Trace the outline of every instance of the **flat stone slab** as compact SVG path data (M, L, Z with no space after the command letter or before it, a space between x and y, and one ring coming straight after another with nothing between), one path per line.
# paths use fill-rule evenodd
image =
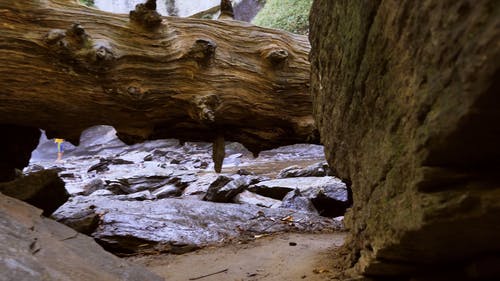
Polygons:
M292 232L314 232L340 230L342 225L332 219L319 216L315 214L288 209L272 209L249 205L217 203L185 199L174 199L170 198L153 201L122 201L110 196L78 196L73 198L60 208L53 216L62 222L76 218L81 218L81 213L88 210L92 210L99 215L100 219L98 226L91 234L105 248L118 254L124 254L145 253L153 251L170 252L185 252L201 247L241 239L248 239L260 234L285 231Z

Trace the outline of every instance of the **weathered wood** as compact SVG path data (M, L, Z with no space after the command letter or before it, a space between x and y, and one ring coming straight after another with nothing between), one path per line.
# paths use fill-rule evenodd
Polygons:
M107 13L82 6L70 1L57 0L25 1L3 0L0 5L0 123L44 128L50 137L61 136L76 144L82 130L94 125L105 124L115 126L120 138L128 143L149 139L174 137L183 140L200 140L211 141L218 138L242 143L253 152L293 143L317 141L312 115L312 108L309 93L309 63L307 58L310 46L306 37L275 30L267 29L236 21L219 21L157 16L151 0L140 6L128 16Z

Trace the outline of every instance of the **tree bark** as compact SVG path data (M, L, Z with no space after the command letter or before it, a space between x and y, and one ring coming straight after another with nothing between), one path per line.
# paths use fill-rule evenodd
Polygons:
M34 127L45 129L49 137L59 136L77 144L82 130L94 125L113 125L118 132L118 136L128 144L150 139L175 137L184 140L214 141L221 138L242 143L254 153L278 146L318 140L312 117L312 107L309 92L309 69L308 54L310 46L306 37L275 30L267 29L236 21L219 21L159 16L154 10L154 0L140 5L129 16L106 13L80 5L72 1L54 0L25 1L2 0L0 6L0 123Z

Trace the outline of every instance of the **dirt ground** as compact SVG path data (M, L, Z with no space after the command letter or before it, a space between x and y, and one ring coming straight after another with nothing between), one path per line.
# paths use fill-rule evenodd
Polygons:
M315 281L332 280L334 266L333 255L336 249L344 243L345 234L341 233L317 234L300 234L287 233L259 238L253 241L242 244L233 244L215 248L207 248L194 252L182 255L160 255L129 258L130 261L144 265L169 281L199 280L204 281L293 281L298 280Z

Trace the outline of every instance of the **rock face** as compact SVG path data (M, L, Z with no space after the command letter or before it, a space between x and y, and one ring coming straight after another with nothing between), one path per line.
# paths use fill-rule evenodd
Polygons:
M84 281L90 280L141 281L145 280L158 281L163 279L140 266L131 264L106 252L88 236L82 235L70 228L47 218L40 217L41 210L13 198L0 194L0 251L0 280L30 281L35 280L61 280Z
M344 221L351 232L348 248L351 254L346 267L353 267L348 273L375 276L410 276L425 273L434 276L453 262L455 272L465 279L474 277L461 270L492 253L500 253L498 219L500 215L500 183L497 176L500 163L499 97L500 79L499 19L500 2L492 0L471 1L459 0L391 1L343 1L315 0L311 14L311 57L314 112L331 170L352 187L354 205ZM440 280L455 280L445 274Z
M43 209L43 216L50 216L54 211L62 205L68 200L69 196L65 188L65 184L59 177L55 170L43 170L26 176L23 176L12 181L4 183L0 183L0 192L6 195L19 199L39 208Z

